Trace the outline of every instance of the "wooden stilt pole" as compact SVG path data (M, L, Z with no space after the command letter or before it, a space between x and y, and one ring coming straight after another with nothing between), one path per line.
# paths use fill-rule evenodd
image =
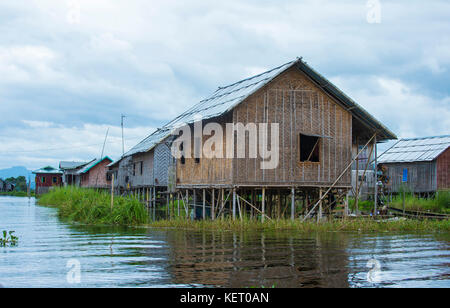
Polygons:
M319 204L319 208L317 216L317 222L319 223L321 221L322 217L323 210L323 206L322 199L323 201L322 194L322 188L320 188L319 191L319 196L320 200Z
M265 188L262 188L262 221L264 224L265 218Z
M295 219L295 188L293 188L295 187L291 188L291 220L294 221Z
M207 219L206 218L206 191L207 190L203 189L203 220Z
M232 212L232 217L234 221L236 218L236 190L237 189L233 188L233 200L232 207L233 205Z
M211 219L214 220L215 218L215 189L212 189L211 206Z
M114 179L114 174L112 174L111 187L111 210L112 212L114 201L114 183L115 177Z
M189 216L189 192L186 188L186 205L185 209L186 213L186 217L187 219L191 218Z
M224 198L224 189L221 189L221 205L222 219L224 218L224 214L225 210L224 209L225 205Z

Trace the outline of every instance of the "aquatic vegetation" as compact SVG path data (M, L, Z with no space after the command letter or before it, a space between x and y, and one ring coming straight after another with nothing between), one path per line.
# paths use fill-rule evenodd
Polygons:
M365 232L407 231L450 231L450 220L441 221L423 220L409 220L403 219L379 221L368 218L348 219L347 220L337 219L318 223L311 221L303 222L299 220L293 221L285 219L281 220L268 220L263 223L259 221L247 219L239 220L226 219L210 220L201 221L194 221L183 219L163 220L152 222L147 226L158 228L171 228L182 229L205 230L224 231L228 230L239 231L243 231L262 230L271 231L290 230L304 233L315 232L352 231Z
M145 207L137 200L131 197L127 197L115 196L113 206L111 210L111 196L109 192L105 191L99 191L92 189L86 189L75 187L65 187L63 188L57 188L41 196L38 201L38 204L57 208L59 217L66 220L88 224L123 225L140 225L148 222L148 213Z
M16 236L14 236L15 231L9 231L9 234L5 229L2 233L2 237L0 239L0 247L12 246L16 246L18 243L18 237Z
M405 198L405 206L406 210L421 211L426 211L440 213L450 213L450 190L445 191L439 191L434 198L419 198L410 193L406 193ZM401 209L403 209L403 198L402 194L400 194L394 198L390 206Z
M21 197L28 197L28 193L23 191L14 191L10 192L0 192L0 196L4 196ZM34 197L34 193L32 190L31 195L31 197Z

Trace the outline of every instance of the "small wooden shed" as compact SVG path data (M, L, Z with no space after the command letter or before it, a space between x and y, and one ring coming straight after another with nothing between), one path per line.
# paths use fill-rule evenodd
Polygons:
M445 190L450 189L450 135L407 139L402 139L389 149L379 156L379 169L383 169L388 179L386 187L389 193L399 193L403 187L414 193L422 194L433 193L439 190Z

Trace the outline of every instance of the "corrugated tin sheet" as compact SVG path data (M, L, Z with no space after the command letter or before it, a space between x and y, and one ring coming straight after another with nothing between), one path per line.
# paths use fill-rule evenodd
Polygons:
M433 161L450 146L450 135L446 135L444 136L440 136L421 138L407 139L403 139L399 141L391 148L382 154L378 159L380 163L414 162L427 161Z
M306 74L312 78L320 87L331 94L343 104L356 116L360 119L362 118L371 126L380 131L380 139L396 139L396 136L371 116L361 107L345 95L336 87L330 82L307 65L303 60L297 59L255 76L240 81L224 87L220 87L208 98L200 102L145 139L125 154L126 157L137 153L149 151L157 144L169 136L176 127L195 122L200 118L204 120L212 118L223 114L231 110L237 105L244 101L248 97L266 85L275 78L282 73L295 65Z
M98 164L105 160L109 160L111 163L112 161L113 160L106 156L102 159L96 159L91 162L77 172L78 174L82 174L87 173L87 172Z
M83 166L88 164L90 162L74 162L62 161L61 163L60 161L59 168L61 169L65 169L63 170L70 169L75 169Z

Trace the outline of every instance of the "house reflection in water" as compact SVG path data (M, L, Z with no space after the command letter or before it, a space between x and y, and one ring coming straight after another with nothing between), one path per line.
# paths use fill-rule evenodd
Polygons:
M172 278L173 283L186 285L207 285L232 288L247 287L331 287L348 287L348 256L346 250L348 238L344 235L334 234L323 234L319 236L302 237L298 235L263 233L202 232L194 233L180 231L168 233L168 242L170 251L168 271Z

